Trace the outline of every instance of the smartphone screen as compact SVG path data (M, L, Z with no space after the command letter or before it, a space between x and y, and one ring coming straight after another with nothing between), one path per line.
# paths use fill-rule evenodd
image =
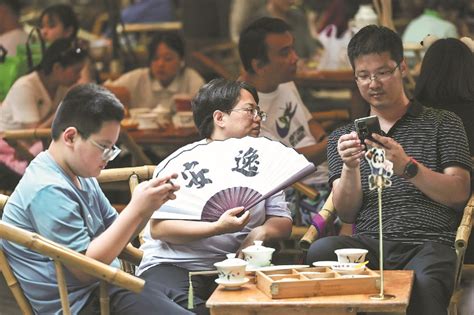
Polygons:
M365 117L361 118L355 120L355 128L361 143L364 143L364 140L367 139L379 143L371 136L373 132L374 133L381 134L381 130L379 122L378 117L374 115L374 116Z

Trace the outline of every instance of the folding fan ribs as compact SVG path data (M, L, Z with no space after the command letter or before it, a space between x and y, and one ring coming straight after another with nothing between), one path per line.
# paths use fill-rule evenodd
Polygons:
M241 206L245 208L249 208L253 204L260 200L262 196L259 192L248 187L234 187L219 191L208 200L204 206L201 216L201 221L206 221L213 222L218 220L222 214L224 212L229 209Z
M180 190L176 192L176 199L167 201L152 217L158 219L175 219L216 221L226 210L240 206L250 209L258 203L315 171L316 167L301 154L277 141L273 141L264 137L247 137L239 139L233 138L222 141L214 141L207 143L203 141L180 148L157 166L154 177L174 173L178 173L178 178L174 181L180 186Z

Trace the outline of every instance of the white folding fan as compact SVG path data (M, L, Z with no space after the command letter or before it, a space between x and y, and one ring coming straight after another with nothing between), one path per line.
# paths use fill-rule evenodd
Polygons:
M178 178L172 181L180 186L180 190L176 192L176 199L167 201L152 217L158 219L178 219L212 221L218 220L222 213L229 209L240 206L250 209L258 203L315 171L316 167L301 154L277 141L262 137L245 137L240 139L232 138L222 141L203 142L193 146L188 146L177 151L157 166L154 177L174 173L178 173Z

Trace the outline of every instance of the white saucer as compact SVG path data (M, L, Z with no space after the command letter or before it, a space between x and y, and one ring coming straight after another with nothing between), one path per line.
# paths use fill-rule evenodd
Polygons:
M337 261L315 261L317 262L313 262L313 266L320 267L331 267L335 264L339 264L338 263Z
M229 282L230 281L225 281L219 278L215 279L215 282L223 286L225 288L223 289L232 290L236 290L240 288L240 287L248 282L249 282L249 278L245 277L243 280L239 281L235 281Z

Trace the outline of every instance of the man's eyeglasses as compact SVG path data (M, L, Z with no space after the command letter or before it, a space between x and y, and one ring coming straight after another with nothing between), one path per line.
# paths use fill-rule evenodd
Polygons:
M90 138L86 139L88 140L95 146L101 150L102 150L102 159L107 162L112 160L118 156L118 155L121 151L122 150L115 145L114 145L110 148L100 144Z
M253 120L258 118L256 117L260 117L261 121L266 121L267 117L267 113L263 111L260 110L260 106L259 108L258 106L253 108L248 108L232 109L231 112L234 111L243 111L247 112L252 115Z
M359 84L363 85L367 85L376 80L380 82L386 81L387 80L392 77L393 74L400 65L399 63L392 69L384 70L380 70L378 71L374 74L363 73L357 74L355 75L355 79Z

